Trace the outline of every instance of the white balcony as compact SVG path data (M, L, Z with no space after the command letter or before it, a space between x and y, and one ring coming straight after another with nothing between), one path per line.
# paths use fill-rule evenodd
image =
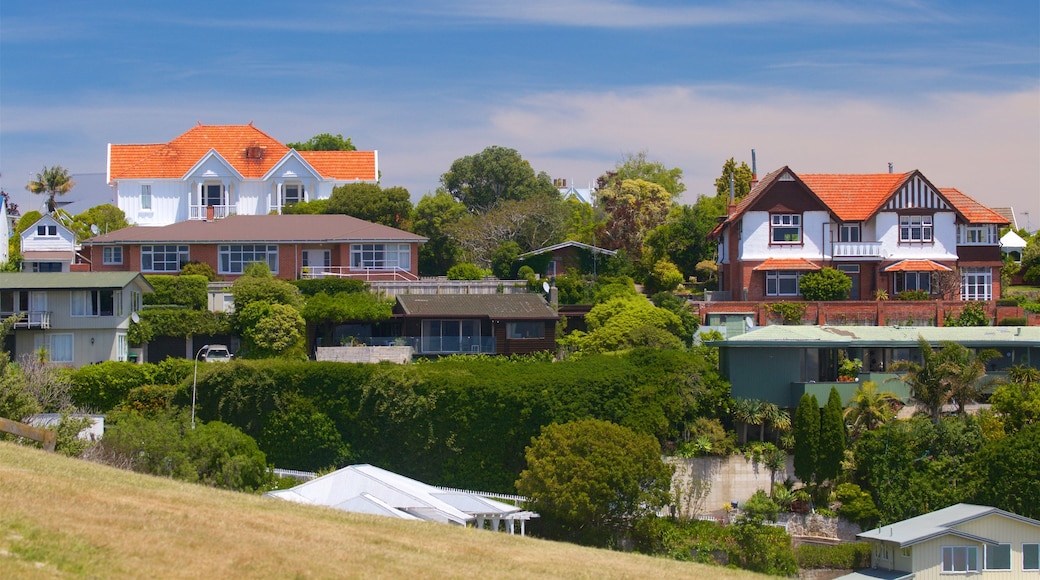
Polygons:
M306 266L301 268L299 278L304 279L310 279L330 277L336 277L358 279L368 281L418 281L418 276L411 272L400 268L376 269L378 268L354 269L343 266Z
M43 329L45 330L50 328L50 312L46 311L24 311L20 312L0 312L0 319L5 319L10 316L15 315L21 315L21 318L15 323L14 328L33 329Z
M871 259L879 260L883 258L882 246L881 242L834 242L832 245L832 258L848 258Z
M207 206L195 205L189 206L189 220L200 220L221 219L235 214L235 207L230 205Z

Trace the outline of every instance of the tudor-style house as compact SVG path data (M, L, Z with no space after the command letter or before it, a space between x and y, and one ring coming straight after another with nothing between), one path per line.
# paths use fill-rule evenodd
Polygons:
M92 271L137 271L147 274L178 274L182 266L191 261L209 264L221 279L230 280L238 279L249 263L264 262L275 276L286 279L330 277L334 276L357 278L370 281L385 280L413 281L418 279L418 246L427 239L412 233L345 215L235 215L215 221L190 220L160 227L134 226L94 237L84 242L83 253L90 262Z
M335 186L358 182L377 182L378 174L377 151L295 151L251 125L210 126L200 124L167 143L151 144L109 144L107 183L114 188L118 206L130 222L141 225L160 226L188 220L212 220L234 215L264 215L281 212L282 208L297 202L329 198Z
M50 272L46 273L6 273L0 276L0 319L15 315L20 317L3 348L17 357L45 351L48 362L76 367L109 360L126 361L129 354L127 336L132 314L141 308L143 294L154 290L143 276L135 272L94 273L90 272Z
M852 278L851 300L872 299L878 290L892 297L909 290L922 290L932 296L966 300L990 300L999 296L1001 258L998 230L1009 221L956 189L936 188L919 170L900 174L797 174L786 165L764 177L738 204L731 204L727 214L710 236L718 242L719 290L726 299L755 301L799 297L799 278L808 272L831 266ZM952 296L941 295L953 288Z

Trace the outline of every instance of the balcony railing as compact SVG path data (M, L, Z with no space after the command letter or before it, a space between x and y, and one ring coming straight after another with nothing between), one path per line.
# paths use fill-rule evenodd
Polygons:
M299 278L306 279L333 277L350 278L368 281L416 281L420 278L414 273L404 269L398 268L379 269L371 268L358 269L345 266L306 266L301 268Z
M235 214L235 207L231 205L203 206L201 205L191 205L189 208L189 220L217 219L221 219ZM212 209L212 215L209 214Z
M33 329L49 329L51 325L50 322L50 312L46 311L23 311L21 312L0 312L0 319L5 319L13 315L21 315L21 318L15 323L14 328Z
M418 337L411 336L409 337L364 337L358 338L353 341L354 346L412 346L414 354L435 354L439 355L454 354L495 354L495 337L469 336L452 336Z
M879 259L883 258L881 242L834 242L832 245L832 256L835 258L869 258Z

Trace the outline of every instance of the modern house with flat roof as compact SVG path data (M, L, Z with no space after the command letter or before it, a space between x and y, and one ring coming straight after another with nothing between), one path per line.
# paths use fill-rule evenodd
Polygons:
M0 319L17 314L20 318L3 347L16 358L45 350L48 362L76 367L109 360L126 361L129 355L127 336L133 314L141 308L143 294L154 290L141 274L136 272L62 272L58 273L6 273L0 276Z
M178 274L182 266L192 261L207 263L224 280L233 280L240 276L249 263L265 262L275 276L287 279L333 277L347 277L367 280L418 280L418 248L427 238L406 231L344 215L325 215L236 215L213 221L188 220L160 227L134 226L94 237L83 243L83 254L90 260L92 271L138 271L148 274Z
M910 393L898 374L887 372L893 362L901 360L920 360L919 338L923 338L935 349L948 340L975 350L993 349L1003 355L987 363L987 374L1000 377L1009 366L1022 365L1040 368L1040 327L893 327L857 326L794 326L775 325L758 328L745 334L725 340L706 343L720 348L720 369L731 385L733 398L765 400L786 408L795 408L804 393L813 394L821 404L825 402L832 386L836 387L846 404L862 381L872 381L908 401ZM842 357L860 360L864 364L856 382L838 381L838 365Z

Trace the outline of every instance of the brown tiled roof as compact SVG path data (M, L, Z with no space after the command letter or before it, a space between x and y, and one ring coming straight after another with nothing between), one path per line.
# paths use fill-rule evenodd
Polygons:
M269 172L289 151L288 147L252 125L198 125L166 144L111 144L109 154L109 180L130 179L173 179L182 178L211 151L215 151L246 179L259 179ZM315 151L299 153L322 177L345 181L377 181L376 156L375 151ZM247 156L247 149L262 152L259 156Z
M967 219L968 223L975 224L991 224L1006 225L1010 223L1008 219L996 211L983 205L955 188L939 188L942 195Z
M226 243L230 242L307 243L360 241L425 242L426 238L413 233L359 219L351 216L334 214L295 215L237 215L213 221L196 220L179 222L162 227L144 226L134 226L95 237L85 241L83 245L127 243L139 244L144 243Z
M467 295L397 295L398 310L406 317L453 317L503 319L533 319L538 320L557 319L558 315L539 294L489 294Z
M779 270L792 271L812 271L822 269L819 265L805 258L768 258L761 264L753 268L754 271L775 271Z

